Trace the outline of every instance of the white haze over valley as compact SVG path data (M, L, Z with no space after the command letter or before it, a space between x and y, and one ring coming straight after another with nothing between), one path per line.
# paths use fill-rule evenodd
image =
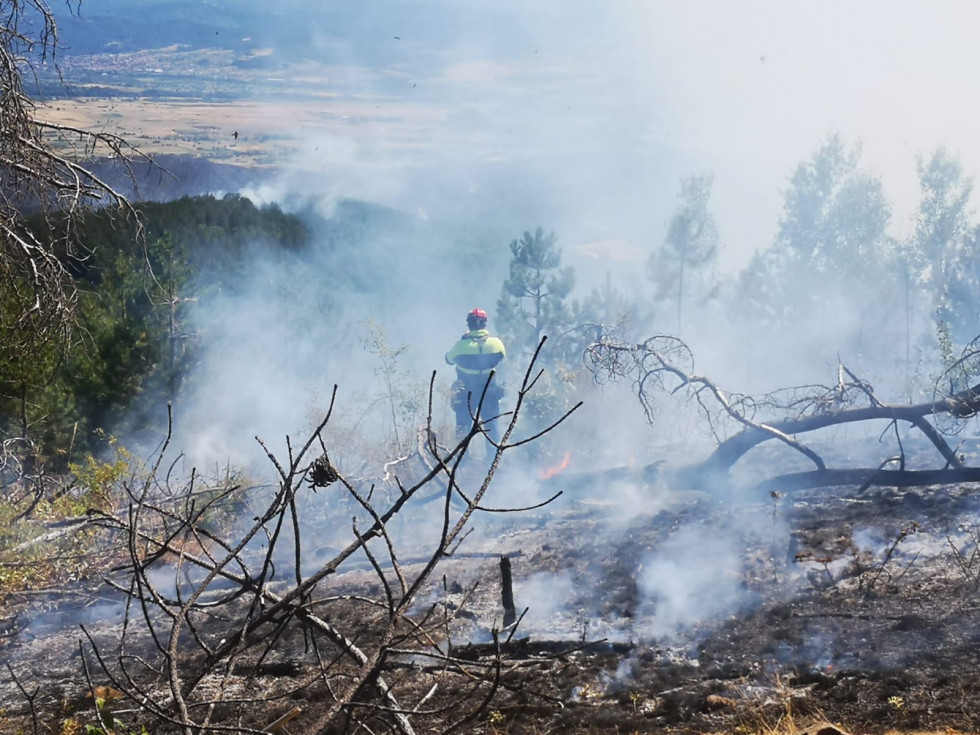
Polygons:
M322 52L331 59L338 111L348 130L311 134L302 167L323 169L322 193L381 201L427 217L462 210L557 230L567 257L594 255L638 263L661 240L682 177L710 171L716 177L711 207L721 226L723 265L734 270L772 242L789 176L832 132L863 148L863 166L883 177L888 198L895 206L895 235L906 235L917 196L916 161L942 145L960 157L968 174L980 170L980 142L974 132L978 92L972 31L980 12L972 3L879 2L819 4L752 0L737 3L589 2L364 2L362 25L341 51L325 40ZM356 121L346 106L348 90L365 103ZM288 38L260 39L256 43L288 44ZM384 66L366 67L377 55L387 59ZM304 13L296 22L317 23Z
M654 288L646 275L646 258L662 243L682 177L711 172L715 181L709 206L720 227L720 267L733 274L773 241L790 175L832 133L863 150L862 167L882 178L896 239L909 234L917 198L916 161L942 145L960 158L968 175L980 169L980 143L970 130L978 85L970 64L973 5L875 2L861 4L589 2L534 3L366 2L338 17L285 2L277 12L277 36L257 27L247 41L288 55L291 23L316 39L304 52L322 58L332 73L322 92L336 97L336 115L299 134L307 143L294 173L247 196L292 207L311 202L328 216L335 202L348 197L391 206L425 226L418 243L390 243L372 263L384 292L341 296L346 323L320 326L333 337L343 330L356 342L369 318L381 326L392 348L406 347L399 366L423 377L435 368L452 380L441 356L463 327L462 314L477 304L493 313L510 255L507 243L539 225L556 233L565 264L576 267L577 299L606 282L636 301L648 301ZM837 363L833 331L854 326L857 315L829 302L824 322L812 325L818 354L805 356L802 376L784 370L796 355L785 354L771 373L750 361L766 335L732 335L726 325L709 323L685 336L694 346L699 369L734 390L765 390L797 382L831 379ZM259 352L291 363L290 390L326 392L335 381L348 391L361 389L371 358L346 352L297 363L285 351ZM482 234L475 246L438 235L441 224ZM635 326L638 337L672 330L671 318ZM467 244L485 255L479 269L460 266ZM285 293L279 316L313 310ZM331 342L305 327L308 350ZM242 363L223 350L218 360L229 370ZM331 267L317 262L306 279ZM256 354L249 343L237 341L245 353ZM296 425L292 415L278 429Z
M980 6L966 2L582 2L368 2L346 12L340 28L305 3L280 3L277 28L301 25L332 72L322 94L336 96L336 114L297 134L305 139L303 154L281 180L245 195L296 210L311 203L326 217L344 198L391 206L418 226L414 238L371 249L378 290L317 292L338 263L325 242L286 279L258 268L249 298L214 302L197 327L212 341L191 383L190 403L177 407L178 441L192 464L211 465L257 457L256 433L283 457L287 433L297 440L323 415L334 383L340 386L334 438L353 452L359 440L389 436L388 390L380 361L363 343L378 328L397 355L396 385L423 400L430 372L438 369L437 421L448 421L444 392L453 377L442 356L464 327L464 314L476 305L489 310L491 330L513 239L538 226L556 233L564 264L576 267L578 299L607 282L634 300L650 300L646 259L663 241L682 177L712 172L715 182L709 208L720 226L720 267L732 275L773 242L790 176L832 133L863 149L862 167L882 177L896 239L908 235L917 201L916 161L942 146L959 156L968 176L980 170L980 138L974 131L980 95L975 36ZM588 452L586 466L572 458L573 471L652 462L669 446L676 462L695 460L710 448L712 439L667 411L651 430L627 384L592 390L582 411L548 440ZM770 389L805 379L834 381L837 358L830 335L813 356L798 354L799 345L767 345L764 333L748 342L721 319L708 318L686 337L694 345L698 369L731 390ZM716 616L743 602L735 585L709 595L721 557L730 582L738 575L736 532L716 533L706 559L674 553L679 542L696 546L701 529L685 534L648 559L638 584L661 620L655 634L699 616ZM662 502L631 487L604 487L610 533ZM536 468L503 476L492 506L534 497ZM826 304L827 332L858 318L835 304ZM268 37L255 27L249 43L287 50L290 34ZM506 374L512 397L526 357L512 352ZM672 330L670 318L634 326L639 337ZM478 269L467 266L467 247L479 250ZM630 504L627 518L617 516L616 497ZM759 353L779 355L774 367L762 363ZM758 523L764 525L772 507L762 503ZM329 311L326 296L343 311ZM478 233L467 243L458 233Z

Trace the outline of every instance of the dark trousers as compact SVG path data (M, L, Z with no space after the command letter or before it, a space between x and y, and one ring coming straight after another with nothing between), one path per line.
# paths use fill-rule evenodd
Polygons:
M496 418L500 412L499 404L504 392L496 379L490 379L489 375L465 376L458 374L453 387L452 405L456 418L457 438L462 438L467 434L472 426L473 420L482 399L482 405L478 418L483 422L483 426L492 442L498 442L500 433L499 425L500 421Z

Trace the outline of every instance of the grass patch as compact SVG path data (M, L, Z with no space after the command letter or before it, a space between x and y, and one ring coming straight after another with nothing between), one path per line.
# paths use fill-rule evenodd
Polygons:
M140 528L157 532L170 526L175 514L194 518L193 525L180 530L190 544L197 531L219 537L230 530L247 507L243 478L229 468L219 480L206 483L192 481L174 490L157 478L150 467L115 441L110 439L111 453L105 460L89 456L70 466L70 474L54 481L48 478L40 494L20 480L4 484L0 490L5 500L0 506L0 604L17 593L67 589L84 582L97 583L108 570L133 563L133 550L129 548L121 524L132 518L133 509L138 507ZM152 550L136 548L137 559L143 560ZM140 497L146 500L148 505L139 507Z

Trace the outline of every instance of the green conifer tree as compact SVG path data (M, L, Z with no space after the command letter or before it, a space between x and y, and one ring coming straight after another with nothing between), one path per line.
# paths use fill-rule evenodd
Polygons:
M562 335L570 327L571 311L566 301L574 286L574 270L570 267L561 268L561 250L556 246L557 238L554 232L546 235L540 226L533 233L526 231L521 239L510 242L511 258L508 277L504 282L497 308L497 329L505 339L509 350L516 354L530 354L546 334L551 344L545 356L555 356Z

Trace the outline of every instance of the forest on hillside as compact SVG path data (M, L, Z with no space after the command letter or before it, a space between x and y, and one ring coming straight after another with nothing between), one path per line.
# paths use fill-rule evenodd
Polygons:
M5 322L5 349L0 357L0 418L4 440L25 439L39 458L62 458L53 467L63 469L74 453L99 450L98 437L123 427L128 413L148 410L147 402L173 400L193 360L193 336L182 331L188 305L215 291L235 288L236 277L259 252L265 257L287 258L307 245L308 231L303 223L273 206L259 208L239 196L186 198L164 204L140 203L141 220L117 221L109 211L87 213L74 235L82 241L83 258L65 259L66 274L77 285L76 322L69 331L35 335L23 333L33 327L29 322ZM61 223L38 216L26 222L38 238L52 241ZM29 286L12 281L4 288L8 310L12 311Z

